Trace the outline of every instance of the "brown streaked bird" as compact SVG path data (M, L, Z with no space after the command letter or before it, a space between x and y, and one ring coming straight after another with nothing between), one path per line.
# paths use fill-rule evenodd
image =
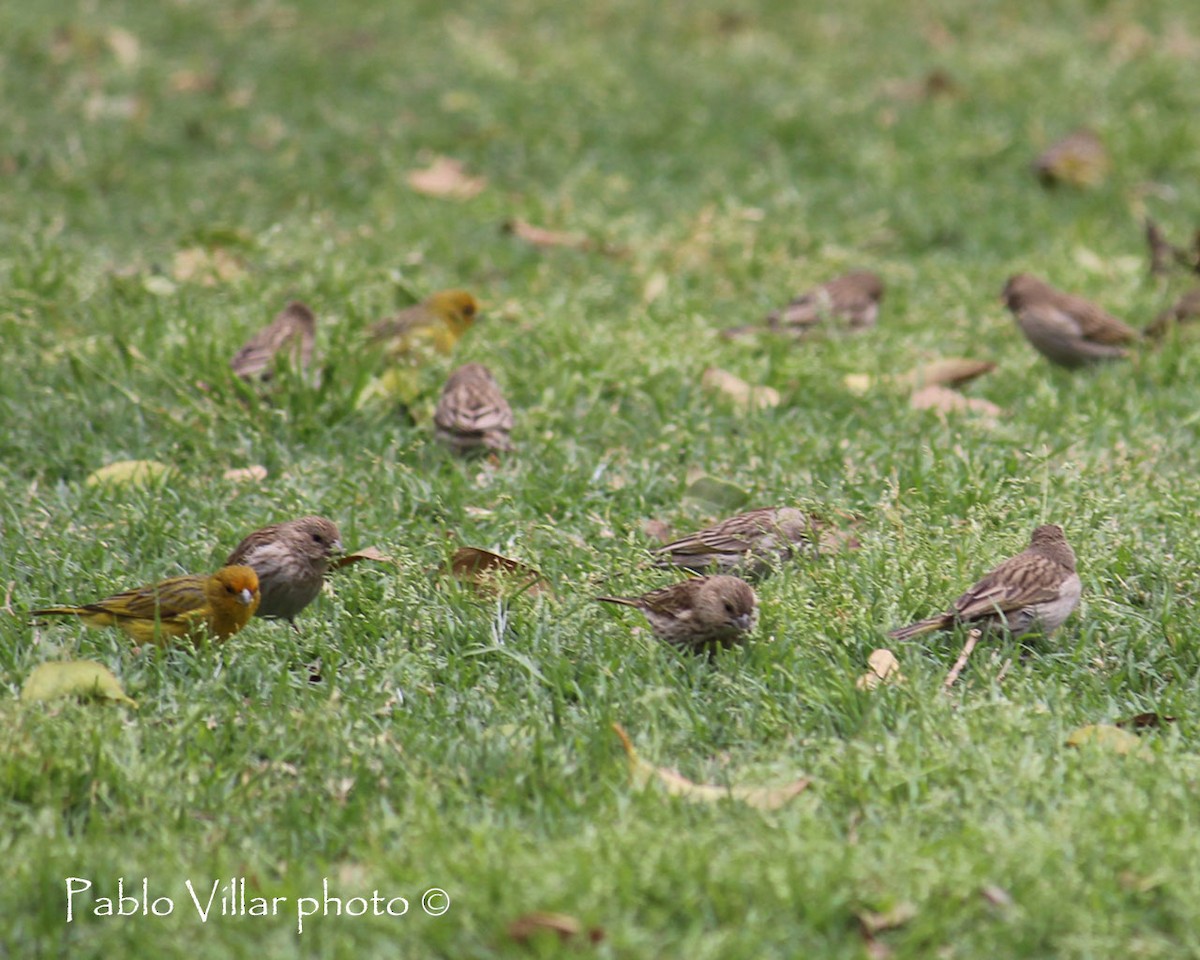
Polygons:
M301 301L291 301L276 315L271 323L248 340L231 360L231 367L236 375L243 379L250 379L260 374L264 380L270 379L272 373L270 366L275 356L288 345L292 344L293 359L298 361L300 370L306 370L311 360L315 338L316 319L311 309Z
M758 576L770 570L773 565L792 558L799 549L812 554L818 553L823 522L794 507L768 507L747 511L664 545L653 552L657 566L676 566L699 572L714 570L724 573L737 573L747 576Z
M883 280L872 272L856 271L835 278L796 297L785 306L768 314L765 321L769 330L803 337L827 322L838 321L852 333L872 328L877 322L879 306L884 292ZM761 328L752 325L725 330L722 335L730 340Z
M694 652L702 652L731 647L742 642L754 627L757 619L757 599L753 588L743 580L729 575L714 575L686 580L634 597L596 597L598 601L631 606L643 613L656 636L674 646Z
M368 337L375 342L386 342L392 354L404 354L419 350L422 343L429 343L441 354L448 354L457 342L476 321L479 311L479 303L472 294L464 290L452 289L436 292L420 303L405 309L395 316L377 322L368 328Z
M1095 186L1104 180L1109 168L1109 158L1103 142L1095 132L1088 128L1080 128L1059 140L1046 149L1033 163L1034 171L1044 185L1049 186L1064 183L1079 187Z
M115 626L139 643L163 643L181 637L200 638L206 633L212 640L223 640L237 633L246 625L258 606L260 598L258 578L253 569L239 565L227 565L209 576L188 575L133 589L85 605L52 607L31 611L34 616L67 615L77 617L89 627Z
M294 618L320 594L331 559L343 552L340 532L335 522L323 517L310 515L286 522L260 528L243 539L227 558L226 565L241 564L256 570L262 597L257 610L258 617L286 619L294 624Z
M434 416L436 437L460 452L481 448L497 451L511 451L513 447L509 435L514 423L512 410L502 394L490 370L482 364L472 363L461 366L452 372L443 388Z
M1171 307L1161 313L1145 330L1145 335L1152 338L1159 339L1166 335L1172 327L1200 317L1200 287L1196 287L1186 293Z
M1084 298L1060 291L1040 279L1028 274L1018 274L1009 278L1001 294L1029 343L1051 362L1069 368L1076 368L1096 361L1125 358L1129 353L1122 345L1138 340L1138 332Z
M1027 550L1000 564L959 597L949 611L889 632L889 638L903 641L960 624L988 631L1005 628L1015 637L1037 630L1048 636L1060 626L1079 604L1082 584L1076 570L1076 559L1060 525L1048 524L1034 529Z

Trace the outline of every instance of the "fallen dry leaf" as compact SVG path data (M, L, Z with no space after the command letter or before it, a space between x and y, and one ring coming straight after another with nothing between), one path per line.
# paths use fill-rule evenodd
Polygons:
M868 374L846 374L843 379L843 384L849 392L859 396L864 395L870 390L874 382L873 378Z
M118 62L123 68L130 69L137 65L141 55L140 43L137 37L129 31L120 27L110 27L106 38L109 46Z
M553 592L540 572L522 563L484 549L465 546L457 549L448 566L448 570L454 578L473 587L476 592L486 596L514 595L524 592L534 595L545 595L553 598Z
M486 178L468 175L461 161L438 155L427 168L410 170L407 176L407 184L415 191L430 196L459 200L467 200L476 196L484 190L487 183Z
M33 702L73 696L110 700L137 708L137 704L126 695L120 683L105 665L90 660L76 661L58 661L42 663L35 667L23 685L20 696L21 702Z
M901 902L885 911L861 911L856 913L856 918L863 933L871 938L880 933L899 928L909 922L917 916L918 911L915 905L909 902Z
M1108 173L1109 159L1105 146L1096 133L1089 129L1081 128L1051 145L1034 162L1034 171L1042 182L1048 186L1062 183L1079 187L1089 187L1097 185L1103 181Z
M652 538L657 540L664 545L673 541L674 537L670 525L663 521L658 519L649 519L644 522L642 526L643 533Z
M507 928L508 936L513 940L523 945L527 943L539 934L546 933L557 935L560 941L567 942L585 931L582 924L575 918L567 914L537 911L526 914L512 921ZM586 930L587 939L594 944L604 939L605 931L598 926Z
M224 471L223 478L232 482L243 483L260 482L268 477L268 470L263 465L253 465L245 468L232 468Z
M1155 728L1175 722L1177 717L1163 715L1153 712L1145 712L1116 722L1116 726L1123 729L1132 729L1137 730Z
M962 358L943 358L923 365L905 374L896 377L896 384L914 390L931 385L960 386L995 369L996 364L992 362Z
M994 906L1004 908L1012 906L1014 902L1012 897L1005 889L993 884L989 884L980 888L980 895L989 903Z
M883 683L903 683L905 678L899 671L899 662L893 653L884 647L872 652L868 658L868 671L857 679L856 687L861 690L873 690Z
M85 485L89 487L106 486L146 486L170 473L171 469L168 465L152 460L126 460L112 463L98 469L86 478Z
M333 569L337 569L365 561L369 561L389 564L398 567L397 561L374 546L366 546L351 553L340 556L331 561L330 565Z
M780 404L781 397L778 391L770 387L752 385L733 374L719 368L711 367L704 371L701 378L701 385L707 389L719 392L730 398L736 406L744 410L773 408Z
M208 248L201 246L194 246L178 250L174 256L172 266L172 277L179 282L194 282L206 286L212 286L233 281L245 275L246 270L236 256L221 247Z
M811 783L810 778L802 778L787 784L771 787L726 786L698 784L669 769L654 766L639 758L627 733L620 724L615 723L611 726L621 741L627 756L632 782L641 789L651 782L658 782L671 795L695 802L711 803L733 798L759 810L774 810L781 807L805 790Z
M1141 746L1142 742L1137 736L1114 725L1096 724L1083 726L1072 732L1066 741L1066 746L1077 747L1091 745L1110 750L1120 755L1125 755Z
M587 250L593 247L591 240L585 235L555 231L533 225L519 218L504 222L502 230L538 248L564 247L574 249Z
M914 392L910 398L910 406L916 410L933 410L943 416L949 413L967 412L979 414L986 420L995 421L1003 412L1001 408L987 400L965 396L947 387L935 383Z

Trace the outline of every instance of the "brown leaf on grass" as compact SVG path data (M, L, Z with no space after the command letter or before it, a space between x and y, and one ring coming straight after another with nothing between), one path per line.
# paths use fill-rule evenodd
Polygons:
M995 369L996 364L992 362L965 358L943 358L923 365L896 377L895 382L900 386L914 390L933 385L958 387Z
M1104 180L1108 173L1109 161L1107 150L1098 135L1090 129L1080 128L1050 146L1033 163L1034 170L1043 184L1050 186L1062 183L1078 187L1096 186Z
M745 410L774 408L780 404L781 397L778 391L770 387L752 385L733 374L719 368L711 367L704 371L701 378L701 385L707 389L719 392L730 398L738 408Z
M1081 727L1071 733L1066 742L1066 746L1077 747L1088 745L1100 747L1121 755L1125 755L1141 746L1142 742L1137 736L1114 725L1094 724Z
M374 546L368 546L336 558L329 563L333 569L338 569L364 561L370 561L398 566L397 561Z
M894 684L903 683L905 679L899 670L899 662L893 653L884 647L872 652L868 658L868 671L859 677L856 682L856 687L861 690L872 690L884 683Z
M473 587L477 593L486 596L514 595L524 592L534 595L553 597L553 592L540 572L520 562L480 548L465 546L457 549L446 569L457 580Z
M276 355L290 345L293 364L297 362L300 370L307 370L311 361L315 339L316 318L312 310L305 304L299 301L291 301L274 318L271 323L250 338L230 361L234 374L243 379L250 379L259 374L263 380L269 380L272 375L271 365Z
M169 88L174 93L206 93L213 92L217 86L217 80L215 74L187 69L180 69L173 72L168 79Z
M1176 722L1176 717L1172 716L1161 715L1155 712L1144 712L1116 722L1115 726L1122 729L1129 729L1138 730L1155 728Z
M540 911L536 911L524 915L512 921L507 928L508 937L524 946L540 934L555 934L561 942L566 942L586 932L587 941L594 944L604 940L605 932L602 927L594 927L585 931L579 920L567 914Z
M514 218L502 224L502 230L536 247L543 248L563 247L573 249L586 250L594 248L592 242L586 235L551 230L536 226L518 218Z
M969 412L981 415L985 420L994 421L1003 413L1002 409L987 400L965 396L952 389L936 384L932 384L914 392L910 398L910 406L916 410L933 410L943 416L949 413Z
M642 526L642 531L648 536L657 540L664 545L673 541L674 537L670 525L663 521L658 519L649 519L644 522Z
M771 787L726 786L698 784L669 769L655 766L639 758L623 726L615 722L612 727L621 741L629 763L631 779L636 786L641 788L652 782L660 783L668 795L675 796L694 802L713 803L728 799L738 800L757 809L770 811L780 808L806 789L811 783L810 778L802 778L787 784Z
M35 667L23 685L20 696L21 702L34 702L72 696L110 700L137 708L137 704L126 695L120 683L106 666L91 660L46 662Z
M245 468L232 468L225 471L223 475L223 479L238 483L257 483L267 479L268 471L264 466L256 464Z
M487 184L486 178L468 175L461 161L443 156L439 156L434 158L428 167L408 171L407 182L410 188L425 195L457 200L467 200L476 196L484 190Z

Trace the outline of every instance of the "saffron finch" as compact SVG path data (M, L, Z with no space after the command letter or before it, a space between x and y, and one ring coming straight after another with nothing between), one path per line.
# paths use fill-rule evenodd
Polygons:
M225 566L211 575L185 575L126 591L95 602L78 606L58 606L31 611L34 616L64 615L78 617L89 627L115 626L139 643L164 643L168 640L184 637L196 637L205 633L214 640L223 640L240 631L250 619L260 602L259 583L254 570L247 566Z

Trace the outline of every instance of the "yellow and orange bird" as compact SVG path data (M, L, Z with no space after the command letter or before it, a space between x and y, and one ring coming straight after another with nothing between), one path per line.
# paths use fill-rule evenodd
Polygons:
M422 344L429 345L442 354L448 354L476 320L479 312L479 303L471 293L457 289L437 291L420 303L405 309L395 316L378 321L368 328L368 336L374 342L385 343L392 354L400 355L419 351Z
M77 616L89 627L115 626L139 643L165 643L169 640L186 637L195 638L204 634L215 640L224 640L241 630L251 618L260 603L259 580L252 567L235 565L223 567L211 575L189 575L171 578L158 583L129 590L86 605L53 607L31 611L33 616Z

